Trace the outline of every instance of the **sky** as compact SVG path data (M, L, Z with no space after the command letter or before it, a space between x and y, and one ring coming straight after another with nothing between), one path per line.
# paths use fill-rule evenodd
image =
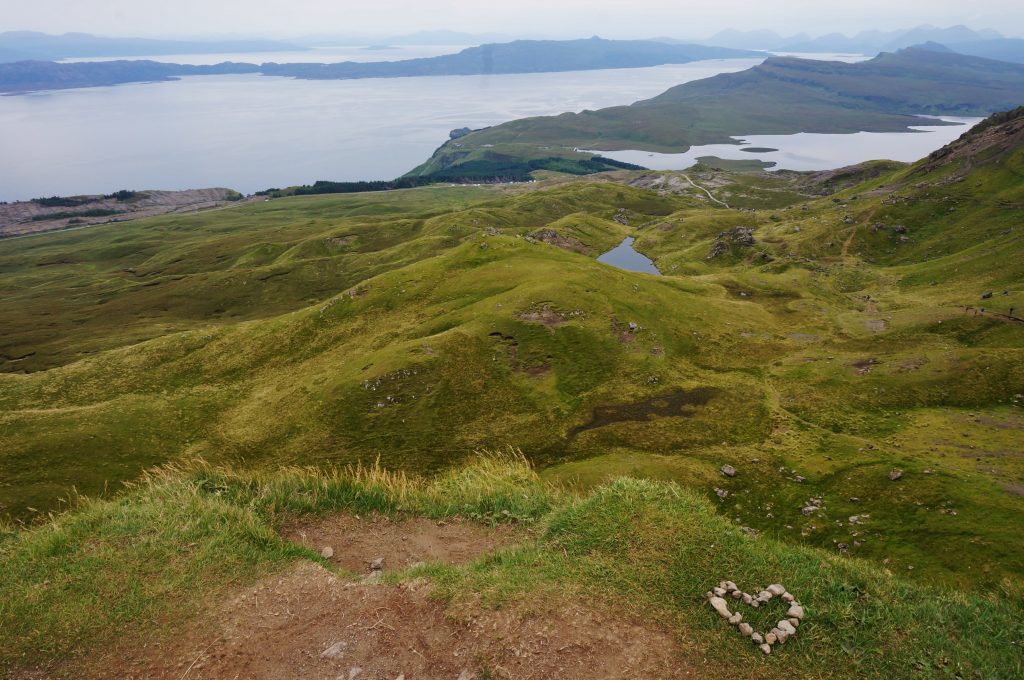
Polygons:
M0 30L34 30L52 33L77 31L108 35L160 37L208 37L233 36L284 38L315 34L383 36L438 29L558 37L583 37L593 35L614 38L666 36L684 38L707 37L723 28L770 29L786 34L804 31L814 34L833 32L853 33L860 30L908 28L926 23L938 26L964 24L976 29L995 28L1010 36L1024 35L1024 8L1014 0L854 0L700 0L509 0L505 2L479 0L0 0Z

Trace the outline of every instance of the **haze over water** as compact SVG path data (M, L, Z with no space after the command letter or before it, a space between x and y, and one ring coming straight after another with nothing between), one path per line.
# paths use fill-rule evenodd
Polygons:
M0 98L0 148L5 156L0 166L0 200L20 200L41 196L112 192L119 189L180 189L225 186L245 192L324 180L343 181L393 179L425 161L454 128L487 126L519 118L626 104L657 95L675 84L752 67L759 59L706 61L649 68L532 74L313 81L254 75L200 76L174 81L48 92Z
M41 196L107 193L120 189L183 189L222 186L248 192L324 180L344 181L394 179L426 160L455 127L478 128L520 118L627 104L659 94L675 84L750 68L760 59L733 59L646 68L534 74L314 81L247 75L189 77L176 81L46 92L0 98L0 201L23 200ZM780 166L798 169L834 167L881 156L914 161L963 131L958 127L936 135L886 134L881 146L852 143L848 136L815 135L812 164L800 160L807 155L803 137L746 138L783 150L777 154L755 155L740 152L739 157L780 161ZM301 56L307 61L376 60L407 58L456 51L459 47L405 47L396 49L328 48L293 54L201 55L155 57L159 60L208 63L230 59L286 61ZM605 155L652 167L686 167L695 157L718 152L735 157L737 147L694 149L684 157L613 151ZM885 154L884 148L902 149L901 154Z

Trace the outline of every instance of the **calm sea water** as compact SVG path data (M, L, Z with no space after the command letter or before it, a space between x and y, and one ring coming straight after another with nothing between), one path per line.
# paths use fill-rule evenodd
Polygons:
M455 127L484 127L519 118L625 104L653 96L678 83L749 68L757 59L707 61L650 68L537 74L314 81L247 75L189 77L178 81L38 93L0 98L0 200L17 200L40 196L109 192L120 189L179 189L224 186L246 192L323 180L347 181L396 178L426 160Z
M755 135L734 137L740 144L718 144L691 147L686 153L676 154L653 153L633 150L599 152L604 156L658 170L680 170L690 167L702 157L712 156L732 160L761 160L777 163L772 169L783 169L809 171L831 169L876 159L884 159L909 162L918 160L962 135L971 126L980 122L981 118L942 117L941 119L956 125L927 125L927 118L922 118L922 125L911 127L912 132L900 133L878 133L828 134L802 133L791 135ZM760 153L746 152L743 148L768 148L776 151Z

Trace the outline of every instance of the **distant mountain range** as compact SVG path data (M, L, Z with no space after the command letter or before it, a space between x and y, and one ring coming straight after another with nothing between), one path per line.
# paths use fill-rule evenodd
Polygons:
M799 34L786 37L769 30L741 31L731 29L719 32L707 40L695 41L702 44L745 49L753 49L784 52L853 53L872 55L885 51L893 51L928 42L934 42L953 47L962 44L972 44L1003 39L1001 34L993 30L974 30L962 25L945 28L922 26L906 30L886 31L865 31L852 36L834 33L812 38L806 34ZM957 50L966 53L975 53L964 50Z
M436 57L386 62L299 63L277 64L224 63L208 66L195 66L144 61L119 61L64 63L33 61L0 64L0 93L9 93L109 85L121 83L159 81L189 75L258 73L304 79L346 79L454 75L531 73L645 67L720 58L763 57L760 52L694 45L675 45L654 41L615 41L594 38L583 40L561 41L519 41L468 48L458 53Z
M0 32L0 62L31 60L51 61L73 58L168 55L174 54L302 51L304 47L279 41L254 39L248 40L191 41L149 39L139 38L111 38L82 33L70 33L62 35L52 35L28 31Z
M906 131L909 126L922 124L919 115L981 116L1018 106L1024 92L1024 65L959 54L937 44L930 43L854 64L776 56L746 71L724 74L675 86L657 97L626 106L518 120L470 133L445 143L426 163L409 173L417 177L467 175L462 166L485 171L494 166L508 174L533 159L543 150L545 157L560 154L566 162L590 156L575 149L606 150L633 149L660 152L684 152L693 145L733 142L733 136L763 134L883 132Z

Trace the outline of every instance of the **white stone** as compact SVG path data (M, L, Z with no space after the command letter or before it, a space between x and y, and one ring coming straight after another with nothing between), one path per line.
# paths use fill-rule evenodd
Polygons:
M727 593L725 589L721 587L717 587L713 589L713 594L718 597L722 597L726 595Z
M777 626L779 630L783 631L789 635L792 635L796 633L796 628L787 620L783 619L778 622Z
M764 637L759 633L754 632L750 637L755 644L760 644L764 643Z
M749 594L743 593L742 596L742 600L745 604L749 605L752 603L753 599Z
M787 592L783 586L779 584L772 584L765 589L774 596L780 596Z
M805 612L803 608L799 604L793 603L786 612L786 616L789 618L795 618L801 620L805 617Z
M733 625L737 625L743 620L743 616L739 613L735 613L729 619L729 623Z
M710 605L725 619L729 619L732 615L727 606L726 600L720 597L712 597L709 601Z
M767 655L771 653L771 646L768 644L761 644L759 648L763 653Z
M743 622L739 624L738 629L739 632L746 637L752 636L753 632L753 628L747 623Z

